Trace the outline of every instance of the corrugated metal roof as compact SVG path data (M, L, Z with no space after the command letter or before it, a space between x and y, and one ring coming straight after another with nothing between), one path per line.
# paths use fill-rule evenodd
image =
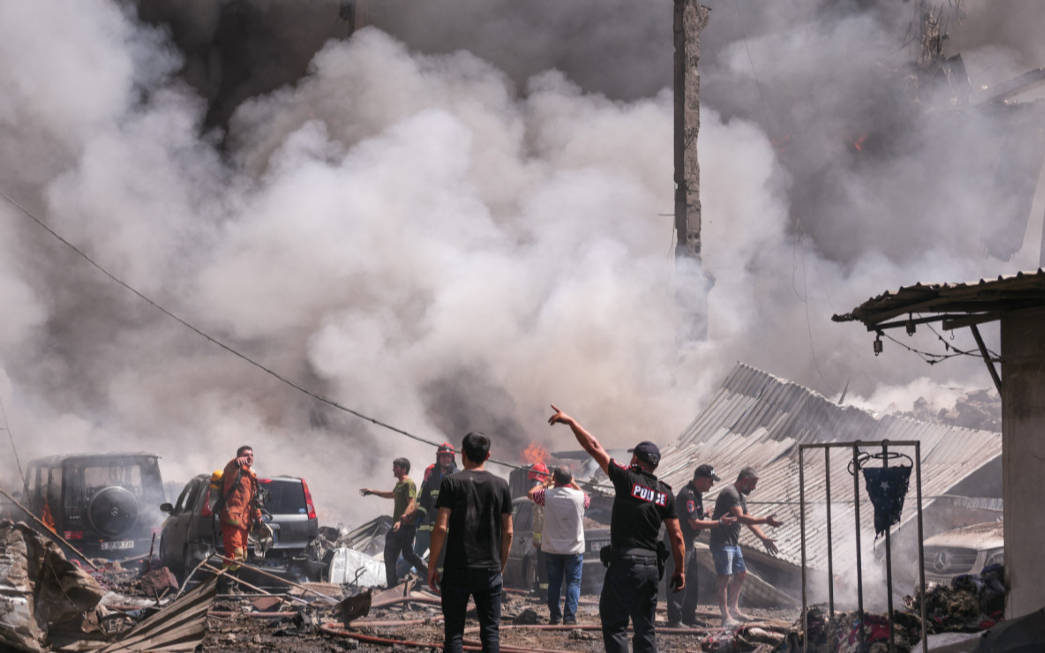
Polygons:
M890 440L918 440L921 444L923 510L954 486L1001 454L1001 434L927 423L894 416L879 417L858 408L834 404L816 392L739 362L724 382L719 392L674 443L663 448L658 476L677 490L690 481L696 465L710 463L723 480L704 499L713 503L719 488L734 481L741 468L751 465L760 471L760 483L749 499L749 510L758 517L774 513L785 525L776 529L763 528L769 536L775 538L781 559L795 565L801 565L800 491L798 461L798 444ZM825 456L823 450L807 450L804 458L807 514L807 556L811 567L827 567ZM846 469L853 452L847 448L831 450L832 517L836 570L855 559L855 547L839 547L839 542L854 535L853 478ZM862 539L873 541L873 510L860 480ZM913 471L903 514L904 522L916 517L916 477ZM742 529L741 544L762 548L747 528ZM914 458L913 446L898 450Z
M1013 275L1003 275L995 279L981 279L977 282L929 284L918 283L873 297L848 313L831 317L836 322L859 321L870 327L881 322L906 313L962 313L1013 310L1045 305L1045 271L1040 267L1037 271L1019 272Z

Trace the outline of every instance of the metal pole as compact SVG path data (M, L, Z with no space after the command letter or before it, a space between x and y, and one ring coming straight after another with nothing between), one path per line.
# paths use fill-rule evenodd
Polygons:
M918 556L922 599L920 603L920 612L922 627L922 633L923 653L928 653L927 632L926 623L925 586L924 553L923 521L922 508L922 488L921 469L920 442L915 443L918 511Z
M807 580L806 520L805 505L804 468L804 447L800 445L799 452L800 509L801 554L802 570L801 576L802 584L802 624L803 652L808 650Z
M861 537L859 478L860 474L859 449L860 440L853 443L854 506L856 525L856 552L858 599L858 614L859 636L861 646L865 645L863 595L862 570Z
M829 616L834 617L833 561L832 515L831 510L831 477L830 454L830 448L826 446L825 451L826 487L827 518L828 564L829 596Z
M895 649L895 643L893 605L893 589L891 563L891 548L890 527L887 523L885 533L886 557L887 589L887 602L889 633L889 653L894 653ZM888 440L882 440L883 462L883 468L888 469Z

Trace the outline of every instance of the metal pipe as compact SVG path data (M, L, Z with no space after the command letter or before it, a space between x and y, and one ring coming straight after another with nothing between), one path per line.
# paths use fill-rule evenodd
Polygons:
M270 593L263 589L255 586L233 575L227 573L227 570L219 569L208 564L204 563L202 566L218 575L225 573L228 578L250 589L265 595L272 596ZM277 598L284 602L297 601L306 605L310 605L309 602L298 597L288 596L276 596L272 598Z
M800 513L801 553L802 612L802 624L803 652L808 650L807 580L806 522L805 501L804 466L804 447L800 445L799 450Z
M920 606L922 633L923 653L928 653L925 594L924 546L922 504L922 488L920 442L915 445L918 512L918 553L920 580L922 595Z
M242 561L238 561L219 554L214 554L214 556L226 562L250 569L262 575L267 577L316 595L335 604L340 601L307 587L263 570L256 566L250 565Z
M860 473L859 450L860 441L854 441L853 448L854 505L856 528L856 563L858 598L858 612L859 636L861 647L865 645L863 596L862 567L860 505L859 481Z
M831 481L830 448L825 448L826 491L827 523L828 557L829 603L829 614L833 619L834 613L833 562L833 546L831 504Z
M891 539L890 535L891 525L887 524L885 532L887 589L887 604L889 631L889 653L895 653L895 634L893 608L893 590L891 560ZM888 440L882 440L883 462L883 469L888 469Z

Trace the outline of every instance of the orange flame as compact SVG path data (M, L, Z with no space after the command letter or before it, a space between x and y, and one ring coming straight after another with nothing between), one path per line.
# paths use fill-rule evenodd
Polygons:
M56 525L48 502L45 501L42 516L42 520L47 527L53 532L56 532Z
M867 138L867 134L860 136L853 144L857 151L863 151L863 145Z
M522 453L522 459L526 462L532 465L538 463L544 463L549 455L547 449L541 444L534 442L527 446L527 447Z

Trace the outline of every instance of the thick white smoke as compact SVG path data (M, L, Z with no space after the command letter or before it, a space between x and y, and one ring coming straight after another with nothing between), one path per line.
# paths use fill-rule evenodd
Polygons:
M907 57L887 11L827 10L811 0L747 15L740 31L734 3L715 5L706 36L701 146L705 265L716 281L709 297L709 339L679 351L673 310L671 3L637 15L638 2L555 4L555 8L459 1L374 9L375 26L324 46L298 83L241 103L224 133L202 127L207 103L175 75L182 59L162 29L143 27L130 7L108 1L17 0L0 6L0 171L1 187L115 274L204 330L285 376L362 412L433 440L457 442L470 429L493 436L493 457L512 461L535 438L554 450L576 448L568 433L546 427L549 401L574 414L610 446L674 438L738 359L836 396L847 382L863 396L925 376L927 387L987 387L982 361L957 359L931 369L890 343L877 359L862 328L828 320L885 289L921 281L960 281L1015 271L1038 257L1030 244L1007 264L983 256L978 227L984 199L961 187L935 205L922 199L909 169L926 165L917 148L863 162L848 150L888 87L853 95L862 75L872 76ZM177 480L224 465L239 444L253 444L260 472L305 475L326 518L358 521L389 507L354 500L355 487L392 485L390 459L403 454L414 461L416 478L433 457L431 448L325 407L191 333L109 281L6 204L0 207L0 296L11 309L0 325L0 393L21 460L71 449L143 449L160 453L165 476ZM811 199L800 190L820 172L836 174L835 195ZM931 146L932 127L917 132L930 159L948 150ZM12 457L4 455L0 472L6 486L18 475ZM943 345L921 330L912 344L939 352ZM930 209L911 223L912 206Z

